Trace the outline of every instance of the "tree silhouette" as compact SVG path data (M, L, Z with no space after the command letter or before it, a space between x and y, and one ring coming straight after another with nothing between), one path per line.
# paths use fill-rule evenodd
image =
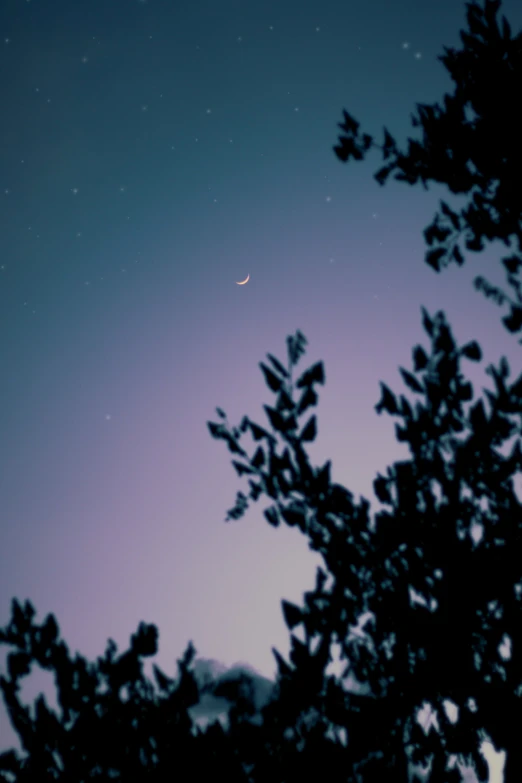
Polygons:
M263 407L269 424L261 426L246 416L234 427L218 407L218 421L207 423L212 437L226 441L238 476L247 478L248 490L239 492L226 520L240 520L253 501L269 500L264 515L269 525L298 527L325 562L301 606L281 602L292 645L288 662L274 649L279 674L273 698L256 714L251 683L244 676L215 689L232 703L227 727L215 723L204 731L194 726L189 711L203 693L192 672L195 649L189 644L173 680L154 666L154 684L143 675L142 659L157 653L157 628L142 622L122 655L110 639L104 656L91 663L78 655L72 659L52 614L38 626L32 604L13 601L11 622L0 631L0 643L12 647L0 688L25 753L0 753L0 781L144 780L155 783L223 777L234 783L298 783L313 776L335 783L407 782L410 763L431 761L430 783L450 783L461 775L447 766L451 754L470 761L481 781L488 773L478 746L486 735L507 752L506 783L522 781L522 752L516 731L522 723L521 695L522 595L522 515L513 480L521 467L522 375L509 384L510 368L505 358L487 368L495 386L479 399L461 371L462 361L481 361L481 349L475 341L459 347L442 312L431 315L422 308L422 323L430 345L413 347L411 369L399 368L407 392L397 395L383 382L376 411L397 417L396 437L409 446L410 458L396 463L374 480L374 492L385 509L370 515L370 502L331 480L329 463L312 467L306 449L317 435L317 387L325 383L323 363L316 363L294 378L308 341L301 332L287 338L287 364L269 354L260 367L276 403ZM442 60L456 84L455 95L444 97L444 107L419 106L413 124L423 128L423 143L410 141L408 153L400 153L386 128L382 151L387 164L375 176L383 184L390 173L411 184L432 180L447 184L453 193L470 193L470 205L458 215L445 204L424 234L430 248L426 259L437 272L452 261L465 262L456 240L464 234L467 249L480 251L485 240L518 241L518 252L503 260L515 300L479 278L475 286L512 308L504 323L510 332L522 331L522 301L517 275L522 259L519 128L516 89L521 81L522 35L514 39L504 18L501 31L495 18L501 3L485 0L484 8L468 3L468 32L462 32L463 51L447 50ZM40 696L31 711L19 702L20 681L35 663L55 674L59 711L53 711ZM346 113L337 153L340 160L361 159L374 144L371 136L358 134L358 123ZM435 709L439 728L425 732L418 723L418 709L427 702ZM339 644L345 669L341 676L326 674L334 643ZM350 691L345 680L349 674L368 687L367 695ZM454 722L445 708L449 700L459 712ZM363 630L355 628L363 616L368 618ZM249 453L242 437L254 439Z
M443 104L417 104L417 115L412 115L412 126L422 128L422 141L409 139L407 152L400 152L395 141L385 126L383 146L376 144L370 134L359 134L359 123L344 110L344 120L339 126L344 132L334 150L340 161L363 160L368 150L375 147L381 150L385 165L373 176L383 186L393 171L396 179L414 186L420 179L425 189L430 181L446 184L452 193L470 195L468 205L456 213L443 201L432 223L423 232L429 248L425 261L437 272L452 262L462 266L465 258L458 241L463 236L467 250L478 252L484 248L484 242L499 239L507 246L516 242L516 251L502 260L514 299L480 276L474 279L474 286L500 305L508 303L511 311L502 320L510 332L522 332L522 292L519 272L522 265L522 193L520 187L522 176L522 113L520 109L520 85L522 81L522 32L512 38L509 22L503 16L501 27L496 19L501 0L484 0L484 8L474 2L466 3L469 31L461 31L462 50L444 47L445 54L437 58L443 63L455 85L454 93L444 95Z
M199 701L201 692L191 670L195 650L191 642L179 663L177 680L169 678L154 664L155 687L142 673L142 658L156 654L158 634L155 626L141 623L132 638L129 650L118 657L116 644L110 639L104 656L91 663L78 654L72 659L66 644L60 640L58 626L52 614L40 625L34 622L35 610L28 601L23 607L15 598L12 603L11 621L0 633L0 642L16 649L7 656L7 677L0 677L0 685L11 722L19 736L25 755L12 750L0 754L0 780L21 783L56 781L75 783L91 780L147 781L161 783L174 780L186 781L210 779L216 768L223 770L233 783L247 783L240 758L217 723L204 732L194 726L188 710ZM59 714L48 706L44 697L40 695L30 711L19 700L20 680L29 673L33 662L55 674Z
M301 332L288 340L288 367L270 355L261 368L268 386L277 396L275 407L265 407L269 430L245 417L238 427L230 427L223 412L218 411L222 423L209 423L212 436L226 440L239 476L248 475L249 495L240 492L226 519L240 519L251 502L265 496L272 504L263 512L270 525L298 526L324 558L326 570L318 570L316 591L305 596L304 607L282 604L289 630L302 626L305 644L293 635L290 665L276 652L282 684L299 708L312 707L329 722L348 730L347 763L366 780L389 779L406 780L407 761L432 761L431 782L459 779L458 770L447 770L449 754L471 762L480 780L488 773L479 746L485 735L506 752L505 781L522 781L522 750L516 733L522 724L520 644L522 578L521 507L513 486L522 461L518 437L508 457L501 453L522 427L522 375L509 385L509 366L505 358L488 368L496 389L486 391L487 406L460 372L461 359L481 361L481 350L475 341L458 348L442 311L431 317L423 309L423 326L431 341L431 354L418 345L413 350L413 371L400 370L405 386L419 398L414 407L404 394L397 398L384 383L377 409L403 419L396 427L397 440L408 443L412 459L397 463L373 483L376 495L387 508L370 523L366 498L355 504L351 492L330 482L330 463L314 469L306 456L306 443L314 440L317 428L315 415L301 426L299 417L318 401L315 385L325 382L322 363L314 365L292 384L292 372L307 342ZM522 74L522 33L514 39L504 18L501 31L495 18L501 3L485 0L483 9L473 3L467 5L469 32L462 32L463 51L447 50L442 60L456 84L455 94L444 98L444 107L421 105L412 124L423 127L423 144L410 140L408 154L398 152L395 140L384 130L383 158L390 161L374 176L383 185L391 172L407 183L445 182L453 193L470 193L470 204L457 215L442 201L441 212L426 230L427 261L437 272L452 261L465 263L457 241L464 234L467 250L480 251L486 240L518 241L518 252L502 260L516 301L478 277L474 285L501 303L509 300L511 313L502 320L510 332L522 331L522 300L517 272L522 264L521 121L517 106ZM332 640L340 643L347 672L369 685L372 697L355 699L337 678L323 676ZM358 135L359 124L345 111L337 157L360 160L374 144L370 134ZM436 710L439 727L426 735L415 719L419 707L428 701ZM350 632L359 616L372 612L372 627L361 637ZM250 457L241 446L241 438L247 431L258 444ZM458 709L455 723L445 707L449 701ZM313 655L311 645L320 638L319 655Z
M498 745L505 746L505 727L500 733L497 711L486 720L492 693L497 694L508 663L502 664L496 652L504 633L512 634L518 612L513 587L522 577L516 549L521 533L513 521L520 507L509 481L521 462L518 444L508 460L495 452L516 430L505 414L517 408L516 389L522 394L522 375L512 387L497 386L497 395L488 392L492 412L487 416L482 400L474 401L472 385L460 373L460 360L481 360L477 342L457 348L442 312L432 318L423 310L424 327L431 341L430 355L419 345L414 348L412 372L400 368L404 383L425 401L412 406L403 394L399 400L384 383L377 409L402 418L403 426L397 425L397 439L409 444L412 460L397 463L373 483L377 498L391 510L378 512L371 527L366 498L355 504L352 493L330 480L330 463L312 468L304 446L316 436L316 415L301 424L299 419L318 401L315 385L324 383L323 363L314 364L292 383L292 372L307 342L300 332L288 340L288 368L268 354L270 365L260 364L269 388L277 395L274 407L264 406L271 431L245 417L238 427L231 427L220 410L221 423L208 423L212 436L226 440L238 475L248 475L249 495L240 492L226 519L240 519L251 502L265 496L273 502L263 513L269 524L296 526L309 537L310 547L322 555L327 570L318 569L316 589L306 595L302 608L283 601L283 612L290 631L302 625L305 643L292 634L290 664L275 650L281 681L280 702L265 709L267 714L286 700L293 707L286 728L295 724L300 713L312 707L327 725L347 730L344 780L355 780L355 770L367 781L393 774L393 779L407 780L408 761L425 761L434 753L431 781L451 779L446 767L450 753L468 757L481 777L487 772L479 749L483 727ZM325 675L332 642L339 642L346 671L370 686L371 698L347 692L342 678ZM437 708L443 731L425 736L414 718L425 701ZM352 632L360 615L372 612L372 629L361 636ZM447 699L461 710L457 725L444 718ZM239 441L248 432L258 444L250 457ZM493 601L506 604L501 622L489 607ZM484 534L479 545L471 534L480 519ZM508 369L504 359L499 370L489 368L497 381ZM485 494L490 502L487 514L481 510L480 501ZM338 760L330 753L335 765L321 773L329 780ZM413 592L423 600L422 605L412 600Z

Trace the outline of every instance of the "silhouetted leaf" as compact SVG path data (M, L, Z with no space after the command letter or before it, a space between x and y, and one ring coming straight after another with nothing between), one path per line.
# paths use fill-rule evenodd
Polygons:
M277 358L270 354L267 354L267 357L272 364L275 369L281 376L285 378L289 378L289 374L285 368Z
M434 325L433 321L429 316L427 312L424 307L421 308L422 316L422 320L423 326L425 330L430 337L433 337L434 333Z
M157 650L158 636L158 631L156 626L152 624L147 624L143 622L140 622L137 632L131 637L131 649L138 655L144 657L149 657L156 654Z
M509 388L509 392L510 396L515 398L522 399L522 374L518 376L518 377Z
M302 442L313 441L316 436L316 418L314 414L310 418L302 431L300 435L300 441Z
M264 429L258 425L250 421L249 420L249 425L252 437L256 442L262 439L273 440L273 436Z
M213 422L207 422L208 428L212 437L217 438L223 438L226 431L224 425Z
M458 265L461 266L464 264L464 258L461 251L460 250L459 245L455 244L452 250L452 254L453 258Z
M426 263L430 266L436 271L439 272L441 267L440 262L441 260L448 252L446 248L435 248L427 252L426 257Z
M246 474L252 474L256 472L249 466L245 464L238 461L232 460L232 464L237 473L239 477Z
M423 348L418 344L413 350L412 354L413 354L414 369L417 372L425 368L428 364L428 358Z
M313 389L308 387L304 391L302 394L297 407L297 411L299 415L303 413L306 409L316 404L317 404L318 398L317 393Z
M166 692L173 686L174 680L165 675L159 667L155 663L152 666L154 676L159 689Z
M481 236L475 235L466 240L465 244L467 249L476 252L481 252L484 248L484 243Z
M252 467L259 469L265 462L265 455L264 451L262 447L258 447L251 460Z
M287 337L287 347L290 366L296 366L300 357L304 354L307 341L303 334L298 329L295 335Z
M373 485L374 491L381 503L391 504L391 495L388 488L388 482L383 476L380 475L374 480Z
M343 110L343 122L339 123L339 127L344 130L348 133L353 134L357 134L360 123L344 109Z
M501 260L508 273L515 275L522 265L522 257L515 255L508 257Z
M521 330L522 326L522 308L513 304L511 307L511 313L507 316L503 317L502 321L508 330L513 333Z
M293 411L295 407L295 403L291 397L286 391L285 389L281 388L278 394L276 405L276 409L279 411Z
M296 428L296 421L294 416L290 416L286 418L282 416L280 412L275 409L265 405L263 407L272 427L277 431L281 433L285 433Z
M479 344L475 341L471 341L462 347L461 352L462 355L473 361L480 361L482 357L482 353Z
M264 374L265 380L269 388L274 392L278 392L282 384L282 380L275 375L264 363L260 362L259 366Z
M396 151L396 143L394 139L391 135L386 127L384 127L383 132L384 136L383 147L383 159L385 160L389 158L392 153Z
M413 391L417 393L422 393L423 389L422 385L418 382L414 375L402 368L398 368L406 385Z
M374 178L378 183L379 185L383 186L388 178L391 172L395 169L396 165L395 163L384 166L380 169L374 174Z
M279 676L283 677L287 677L292 674L293 670L276 649L272 647L272 652L276 660L278 672Z
M226 415L224 411L221 408L217 407L215 409L218 416L223 419L226 419Z
M331 474L331 462L329 459L321 468L316 471L316 492L325 494L328 490L330 485L331 479L330 472Z
M296 388L310 387L315 383L324 384L325 379L323 362L317 362L302 374L296 383Z
M46 619L46 620L41 629L41 635L42 643L45 648L49 648L51 645L55 643L58 636L58 628L56 620L53 614L49 614Z
M290 526L298 526L302 528L304 523L305 517L303 510L299 508L295 507L288 507L286 508L281 508L280 511L282 517L286 523Z
M398 407L397 402L395 397L386 385L381 382L380 384L381 388L381 399L375 407L376 412L380 414L383 409L392 414L398 413Z
M457 214L450 209L446 202L441 200L440 204L441 206L441 210L444 215L450 219L452 225L455 230L459 230L460 226L460 222Z
M282 609L285 622L288 629L291 630L302 622L303 614L301 609L295 605L285 600L282 600Z
M264 515L268 522L274 527L278 527L280 523L280 520L278 515L277 510L273 505L264 511Z
M250 498L255 501L258 499L262 492L262 488L259 482L255 482L249 479L250 493Z

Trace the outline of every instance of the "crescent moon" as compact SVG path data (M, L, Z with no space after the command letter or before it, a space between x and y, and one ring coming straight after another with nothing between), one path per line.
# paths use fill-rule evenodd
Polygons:
M250 276L248 273L247 276L243 281L237 282L236 280L236 284L239 285L245 285L249 280Z

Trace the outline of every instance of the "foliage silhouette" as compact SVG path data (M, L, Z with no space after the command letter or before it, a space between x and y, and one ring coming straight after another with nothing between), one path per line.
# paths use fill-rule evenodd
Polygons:
M235 751L217 724L204 733L194 726L187 709L197 703L202 693L191 670L195 650L191 642L179 663L177 680L169 678L154 664L153 669L156 687L142 673L142 658L156 654L158 633L156 627L141 622L128 650L118 657L116 644L110 639L104 656L91 663L78 654L72 659L65 643L60 640L56 619L50 614L40 626L34 622L35 610L28 601L23 606L14 598L10 623L0 631L0 642L16 649L7 656L8 674L0 679L0 685L11 722L19 736L25 756L13 750L0 754L0 780L27 783L61 780L77 783L93 779L129 781L140 780L160 783L173 780L210 779L216 767L225 770L228 778L238 783L245 783L247 779ZM19 702L20 680L29 673L33 662L55 674L59 715L48 706L44 697L39 695L32 712Z
M204 692L193 676L194 648L190 644L173 680L154 666L154 684L143 675L142 659L157 653L157 628L142 622L122 655L110 639L104 656L91 663L70 655L52 615L37 626L32 604L13 601L11 622L0 631L0 643L13 647L0 688L25 755L12 751L0 755L0 781L33 781L107 779L152 781L206 779L217 774L237 783L297 783L315 776L333 783L366 783L407 780L409 763L431 760L430 783L450 783L461 775L447 766L452 753L470 761L481 781L488 773L478 746L485 735L507 752L506 783L522 781L522 751L516 732L522 723L520 654L522 582L521 507L513 486L522 458L518 439L507 457L500 450L521 432L522 375L510 385L507 359L488 369L495 387L479 400L460 369L462 360L480 362L482 352L475 341L459 348L442 311L432 316L422 309L422 324L431 345L413 347L411 369L400 368L401 380L416 402L382 384L376 411L397 417L396 439L409 445L411 458L396 463L374 481L374 493L385 508L370 517L370 502L331 480L329 462L313 468L305 448L317 436L317 387L325 383L323 363L316 363L293 379L308 342L301 332L287 338L287 363L269 354L260 369L276 403L264 407L269 426L261 426L246 416L234 427L218 407L218 422L207 423L212 437L226 441L237 476L247 478L248 493L239 492L226 520L240 520L253 501L269 500L264 515L269 525L298 527L325 562L300 607L283 600L282 609L292 643L288 662L274 649L279 674L273 698L256 715L251 684L244 676L215 690L232 701L227 728L215 723L204 731L194 726L189 712ZM463 51L447 50L443 60L456 84L455 96L445 96L444 107L418 106L425 143L410 141L408 154L400 153L386 128L382 150L387 165L375 175L383 184L390 173L411 184L432 180L447 184L452 192L472 194L470 206L457 215L446 204L424 235L431 249L426 260L438 271L452 261L464 263L456 239L464 233L467 250L482 250L484 240L518 240L518 253L503 261L517 298L504 322L513 333L522 329L522 304L516 275L521 261L521 198L516 185L522 169L515 91L521 76L522 37L511 39L508 23L496 24L499 3L485 0L484 9L468 3L468 32L462 33ZM20 682L34 663L56 674L58 714L40 696L32 713L19 702ZM337 154L340 160L359 159L374 145L371 135L358 136L358 123L346 113ZM417 722L418 709L428 701L436 711L439 727L426 733ZM342 677L325 674L336 642L346 665ZM481 279L475 285L502 304L509 298ZM368 686L368 695L352 692L345 681L348 674ZM458 708L458 720L452 723L444 708L448 699ZM255 441L251 455L243 444L246 434ZM361 631L355 629L362 616L370 617ZM467 120L467 105L476 115Z
M301 426L298 416L318 399L313 382L302 379L294 386L304 388L301 399L293 400L292 371L306 342L301 333L289 339L289 363L285 373L260 365L270 390L278 395L275 407L264 406L272 432L245 418L237 428L210 426L212 436L225 439L231 451L244 459L232 462L239 476L249 475L250 496L240 492L226 519L239 519L262 495L272 502L263 513L269 524L298 526L324 558L326 571L319 571L316 593L306 595L304 608L282 604L289 631L302 625L305 645L292 634L293 650L290 665L276 652L282 682L303 709L306 701L320 714L348 730L348 755L351 768L366 755L363 779L406 779L406 760L432 760L431 781L457 779L460 773L446 769L450 753L471 761L480 780L488 773L478 745L486 735L507 752L505 781L522 780L522 753L516 731L521 724L520 611L522 588L520 505L513 485L522 460L518 438L507 458L499 450L521 431L522 375L508 387L509 367L505 358L487 370L495 382L495 392L486 391L489 412L460 372L460 360L481 361L481 351L476 341L458 349L442 312L432 318L423 310L423 325L432 343L431 357L418 345L413 352L413 372L399 369L407 389L426 398L413 406L403 394L399 400L384 383L377 409L403 419L396 427L397 440L409 443L412 460L397 463L373 483L377 498L391 510L376 514L373 527L368 518L368 500L355 505L351 492L330 482L330 463L312 469L302 444L315 438L316 417ZM462 266L464 259L456 240L464 234L467 249L480 251L486 240L518 241L518 254L502 259L516 302L479 277L474 285L501 304L509 300L512 312L502 320L511 333L522 330L522 299L517 275L522 261L521 196L518 187L522 174L521 127L517 97L522 75L522 33L513 39L505 18L500 29L495 18L501 3L485 0L483 9L474 3L467 4L469 32L462 32L463 51L447 50L442 60L456 84L455 94L444 98L444 108L421 105L412 123L423 128L423 144L410 140L408 154L398 152L395 141L385 128L383 158L391 161L374 176L382 185L395 169L397 179L413 184L433 180L447 185L453 193L470 193L472 202L458 215L442 201L440 213L424 233L430 249L425 260L438 272L452 260ZM339 680L323 677L330 641L339 641L348 671L370 686L372 697L355 706L353 694L347 697ZM344 111L343 135L335 151L340 160L361 159L374 144L371 136L358 134L359 123ZM414 719L418 707L427 702L436 708L439 728L426 736ZM373 622L363 641L349 630L366 611L372 612ZM239 442L247 430L260 444L250 460ZM319 636L323 657L312 665L311 642ZM445 705L449 699L458 710L458 721L450 721ZM320 383L325 379L320 363L308 372ZM326 573L334 580L325 591ZM283 444L278 452L276 433Z
M413 185L420 180L425 188L430 181L446 184L452 193L470 195L467 206L456 213L443 200L433 221L423 232L429 248L425 260L437 273L452 262L462 266L465 258L458 240L464 238L466 250L477 252L483 250L485 241L501 240L506 247L516 241L516 251L502 260L514 299L479 275L474 281L475 287L500 305L509 303L510 311L502 320L509 332L522 332L522 290L519 272L522 266L522 193L520 187L522 176L522 113L520 109L520 85L522 81L522 32L512 38L510 24L503 16L501 26L496 18L501 0L484 0L483 8L475 2L466 3L469 31L461 31L462 50L444 47L445 54L437 58L443 63L455 85L454 93L444 95L443 104L417 104L417 115L412 115L412 126L422 128L422 141L408 139L408 152L399 151L395 140L385 126L382 146L376 144L370 134L359 134L359 123L343 109L344 121L338 125L344 132L334 150L340 161L363 160L370 147L381 149L385 165L373 176L382 186L394 171L395 179Z
M471 762L481 780L488 772L479 748L485 730L497 747L507 747L511 761L505 769L515 770L517 749L514 733L520 711L517 694L521 675L513 659L504 661L498 650L506 634L515 648L520 637L522 578L520 507L511 479L521 467L522 456L518 439L508 458L497 452L522 426L522 375L509 387L507 360L487 369L495 381L496 393L488 390L489 414L460 371L461 360L480 361L482 352L475 340L458 348L442 311L432 317L423 309L423 324L432 344L430 354L420 345L413 349L413 372L399 368L405 384L421 398L413 407L403 393L399 398L384 384L377 408L403 420L396 427L397 440L409 443L412 460L399 462L373 482L376 495L389 510L378 512L371 526L365 497L356 504L350 491L330 481L330 463L313 469L303 447L303 435L316 417L301 425L302 399L325 379L322 364L315 364L292 385L293 345L306 343L301 333L289 339L289 365L285 375L279 374L275 407L264 406L273 432L268 432L245 417L238 428L208 423L214 437L226 440L230 451L244 459L233 463L239 476L249 475L250 495L239 494L226 519L239 519L262 495L273 501L264 514L269 524L296 526L309 537L310 547L322 555L327 570L318 569L316 590L306 594L303 608L283 601L283 613L290 632L302 625L305 644L293 634L290 664L275 650L282 685L278 710L286 696L294 708L288 728L306 708L313 708L328 724L349 730L344 764L358 769L364 781L393 774L393 779L406 780L408 761L425 762L433 755L431 781L446 781L460 774L446 769L451 753ZM372 698L348 694L341 678L325 675L332 642L339 642L347 670L370 686ZM426 701L436 708L441 731L425 735L416 722L416 713ZM368 610L373 615L372 630L362 636L352 633L359 617ZM248 431L261 443L250 458L239 442ZM459 708L459 720L454 725L447 716L444 703L449 700ZM310 648L319 637L320 643L315 656ZM328 779L333 771L323 766L322 776ZM478 543L474 534L480 526L482 537Z

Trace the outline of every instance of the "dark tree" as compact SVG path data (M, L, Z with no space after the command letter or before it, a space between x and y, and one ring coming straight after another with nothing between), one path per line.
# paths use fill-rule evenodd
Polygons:
M345 111L341 128L344 132L334 150L340 161L363 160L369 148L381 149L385 165L373 176L381 186L394 171L396 179L414 186L420 179L425 189L430 181L445 184L453 194L469 194L468 205L457 213L441 200L441 210L423 233L429 249L425 261L437 272L452 262L463 265L465 258L458 240L464 239L466 250L480 252L486 241L501 240L506 246L515 245L514 252L502 259L514 299L481 277L475 279L474 286L500 305L509 303L510 313L502 319L510 332L522 332L522 292L519 272L522 265L522 147L520 141L522 137L521 87L522 83L522 32L512 38L510 25L504 16L500 26L496 15L501 5L500 0L484 0L483 8L475 2L467 3L468 31L461 31L462 50L444 47L445 54L437 58L443 63L455 85L454 93L444 95L443 104L417 104L417 113L412 115L412 126L422 129L422 141L409 139L407 152L400 152L395 141L385 126L383 146L376 144L370 134L359 135L359 123Z
M212 436L226 440L238 475L248 475L249 495L239 492L227 519L240 519L250 503L265 495L272 503L263 513L269 524L297 526L324 559L325 569L318 570L315 590L306 594L302 608L283 601L283 612L290 631L302 625L305 643L292 634L291 660L287 663L276 650L280 679L279 701L266 707L265 718L277 709L281 726L279 739L293 730L304 712L314 710L316 735L322 725L322 777L331 779L337 769L342 730L347 731L348 743L342 754L344 780L406 779L409 761L426 761L433 754L431 781L451 780L446 767L450 753L471 759L480 778L487 774L484 760L478 751L484 727L498 747L507 747L509 719L502 728L497 710L490 712L492 693L499 699L509 662L503 662L496 651L505 633L513 640L519 609L516 587L522 577L518 527L514 520L520 508L510 481L522 462L518 445L507 460L494 451L517 431L505 413L521 412L522 376L509 388L501 379L496 395L488 391L490 415L460 371L461 359L479 361L482 355L476 341L458 348L442 312L431 318L423 311L424 327L431 341L431 351L415 346L412 371L400 369L405 384L420 397L414 409L404 394L398 399L384 383L377 409L403 419L396 429L398 439L409 444L412 460L399 462L373 482L376 495L389 511L378 512L370 524L368 500L355 504L352 493L330 480L330 463L315 468L310 465L305 446L316 437L316 417L312 414L304 424L299 420L318 400L315 385L325 383L322 363L314 364L293 383L291 374L307 341L300 332L288 340L288 367L269 355L269 364L260 364L269 388L277 395L274 407L264 406L269 422L268 430L245 417L238 427L231 427L220 410L221 423L209 423ZM339 642L348 672L371 687L371 697L349 693L340 678L325 675L332 642ZM424 736L415 715L425 701L437 708L441 731ZM352 633L359 617L368 610L374 617L371 629L362 636ZM454 725L445 717L444 702L449 699L459 708L459 722ZM250 457L239 442L246 432L258 443ZM499 369L489 368L497 382L508 369L504 359ZM483 535L479 545L472 534L480 524ZM338 731L334 739L325 737L329 726ZM490 504L487 513L480 506L485 496Z
M0 687L24 753L0 753L0 780L22 783L56 780L73 783L95 779L159 783L222 777L233 783L297 783L315 778L333 783L407 782L409 763L431 759L431 783L450 783L461 775L446 767L450 754L471 761L481 781L488 774L478 746L485 735L507 752L506 783L522 781L522 748L517 735L522 722L521 683L522 608L522 508L514 489L514 477L521 468L522 375L510 384L507 359L487 368L495 386L481 400L461 372L462 360L481 361L477 342L458 347L442 311L433 316L421 311L429 345L413 347L411 369L399 368L408 393L395 394L383 383L376 410L397 417L396 438L409 445L410 459L396 463L374 481L374 492L385 508L371 517L369 501L330 481L330 464L312 467L306 449L316 436L317 386L325 382L323 365L319 362L294 378L307 341L300 332L287 339L288 361L284 364L270 354L261 368L276 403L265 408L269 426L261 426L247 417L233 427L219 408L219 422L209 422L210 435L227 442L238 475L248 480L248 491L240 492L226 519L239 520L253 501L269 500L264 514L268 524L298 527L325 562L300 607L283 601L282 608L292 638L289 662L274 650L279 672L273 699L257 714L248 678L222 684L217 693L232 701L229 725L196 729L188 712L202 694L191 670L195 650L189 645L173 680L154 666L155 685L143 676L142 659L157 652L157 628L141 623L127 651L119 656L111 640L104 655L91 664L79 655L72 659L52 615L37 626L33 606L13 601L11 622L0 631L0 642L12 648ZM507 21L497 24L498 1L485 0L484 8L468 4L468 32L462 32L463 51L448 50L442 59L456 85L455 95L444 97L444 108L419 105L414 124L423 128L423 143L410 140L408 153L400 153L387 130L382 150L387 163L376 176L383 184L390 173L411 184L432 180L447 184L453 193L470 193L470 205L458 215L445 204L425 233L430 248L426 259L437 272L452 260L464 263L457 241L464 234L467 249L480 251L485 240L518 241L518 251L503 260L515 300L479 279L476 286L512 308L504 323L511 332L522 331L522 301L517 273L522 262L520 121L518 108L521 79L522 36L512 39ZM58 713L39 698L31 712L19 702L20 681L35 663L56 674ZM337 156L361 160L374 143L370 135L358 136L358 123L346 113ZM368 696L348 691L344 677L326 676L333 642L339 642L348 673L368 686ZM436 710L439 728L426 734L417 723L417 709L427 701ZM444 710L449 699L459 711L454 724ZM360 634L353 628L366 611L371 618ZM507 458L499 452L515 435L515 444ZM255 443L249 454L242 438L247 433Z
M11 722L21 741L23 755L13 750L0 754L0 780L21 783L45 783L58 780L64 783L80 783L89 780L149 781L153 783L166 783L172 781L210 780L219 768L233 783L247 783L247 778L238 754L218 724L203 732L194 726L188 710L199 701L201 692L191 670L195 651L191 643L178 664L178 677L174 680L165 675L157 666L153 666L155 685L142 674L142 658L156 654L158 633L155 626L142 623L132 637L129 650L118 657L116 644L110 639L104 656L91 663L79 655L72 658L65 643L59 639L59 631L55 618L50 614L40 626L34 622L35 610L28 601L24 606L13 599L11 621L0 633L0 642L15 649L7 657L7 677L0 677L0 686ZM41 695L30 710L19 700L20 680L29 673L32 663L53 672L57 690L58 714Z
M314 365L293 384L292 372L307 342L300 332L288 340L288 366L271 356L261 367L269 389L277 395L274 407L264 407L270 424L267 430L245 417L239 426L231 428L220 410L221 423L209 423L212 436L226 440L239 476L248 476L249 494L239 493L227 519L240 519L251 502L265 496L272 504L263 512L269 524L297 526L324 559L325 570L318 570L316 591L306 594L303 607L282 603L289 630L303 628L305 644L293 636L290 664L276 652L280 675L280 711L286 697L290 705L286 733L306 708L348 733L345 779L382 780L406 780L407 761L432 760L431 782L459 779L460 772L446 770L449 754L471 762L482 781L488 772L478 747L485 736L507 751L505 781L522 781L522 748L517 734L522 723L522 609L522 515L513 480L521 467L522 374L510 385L507 359L487 369L495 384L486 401L477 398L460 370L461 360L481 361L481 349L475 341L459 348L441 311L431 318L423 309L423 324L432 348L414 347L411 370L400 369L405 386L418 398L415 406L403 393L398 399L384 383L377 409L398 417L397 439L409 444L412 459L397 463L373 483L376 496L388 508L369 519L369 502L363 498L357 505L348 489L330 482L330 465L311 467L305 445L314 440L317 428L315 415L302 425L299 418L318 401L315 385L325 382L322 363ZM457 86L454 94L444 96L444 107L421 105L412 123L423 128L423 142L409 140L408 153L401 153L386 128L382 150L386 164L375 176L382 185L393 170L398 180L446 183L453 193L469 193L471 203L457 215L446 203L424 234L430 248L426 260L437 272L450 262L465 263L457 241L463 234L468 250L481 251L486 240L516 241L518 251L503 260L514 300L479 277L474 285L511 308L503 323L510 332L522 331L522 299L517 272L522 264L522 174L520 90L522 83L522 33L513 39L506 19L499 28L496 18L500 3L486 0L483 7L467 4L469 32L462 32L463 50L448 50L442 59ZM332 641L340 642L348 671L370 686L371 697L353 697L337 678L323 676ZM359 124L345 111L344 134L335 150L340 160L361 159L374 144L371 135L358 133ZM440 729L424 734L414 717L424 701L435 708ZM351 627L366 610L374 617L363 639L352 634ZM248 432L258 444L251 456L242 448L241 437ZM454 724L444 707L449 700L459 711ZM517 437L508 457L500 451ZM323 759L336 763L336 756L324 750ZM323 767L322 777L328 780L333 768ZM319 653L311 651L319 639ZM328 748L324 731L320 742Z

